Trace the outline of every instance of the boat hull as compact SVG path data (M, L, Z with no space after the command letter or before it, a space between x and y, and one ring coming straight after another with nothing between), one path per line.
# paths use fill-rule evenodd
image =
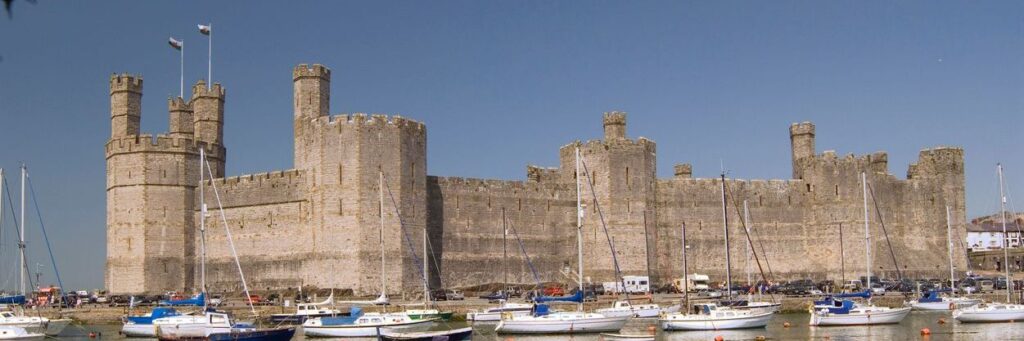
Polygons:
M376 337L385 332L408 332L428 330L435 320L429 319L427 320L418 320L406 323L398 324L364 325L345 325L323 326L304 326L303 331L304 335L310 337Z
M955 319L963 323L976 323L999 322L1024 321L1024 308L1020 308L1018 309L992 310L958 310L954 311L953 316Z
M903 307L877 311L873 311L868 313L830 314L822 314L818 312L812 313L810 323L811 326L833 326L866 325L893 324L900 323L911 311L911 307Z
M270 317L270 322L279 324L280 323L287 323L302 324L307 320L311 318L327 317L340 316L347 316L347 314L308 314L304 315L290 314L275 314Z
M467 314L467 321L480 322L499 322L502 318L502 314L509 314L514 317L528 316L532 313L528 310L524 310L520 311L492 312L472 312Z
M950 301L934 302L912 302L911 305L914 310L929 311L945 311L976 305L981 303L981 301L976 299L969 299L965 300Z
M658 317L661 312L661 308L638 308L634 309L620 308L611 308L607 309L598 309L596 312L609 317L625 317L648 318Z
M149 338L156 337L157 333L157 327L152 324L145 324L127 323L123 325L120 333L128 337L140 337Z
M0 326L0 339L5 341L10 340L44 340L46 337L46 335L39 333L33 333L29 332L25 329L20 327L6 326Z
M691 319L663 319L659 320L659 325L662 330L671 331L702 330L752 329L755 328L764 328L772 318L773 314L769 312L747 316L740 316L724 318L702 318L698 315Z
M31 333L41 333L47 336L57 336L73 321L69 319L51 319L47 321L40 321L29 318L20 318L15 320L0 322L0 326L5 326L20 327Z
M630 317L599 317L595 318L569 319L556 319L558 318L546 319L540 318L523 320L511 319L506 319L501 321L496 328L496 332L500 334L566 334L589 333L616 332L622 329Z
M474 330L470 327L458 329L432 332L411 332L407 333L384 331L381 333L380 340L396 341L400 340L405 341L431 341L435 340L458 341L462 341L471 340L473 331Z
M411 320L420 320L437 319L445 321L449 321L454 314L451 312L440 312L438 313L422 313L424 314L411 313L407 314Z

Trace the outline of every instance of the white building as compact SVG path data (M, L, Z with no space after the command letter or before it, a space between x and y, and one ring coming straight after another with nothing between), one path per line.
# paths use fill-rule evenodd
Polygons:
M1021 225L1014 222L1007 222L1006 229L1008 234L1004 240L1003 235L1003 228L1001 223L989 221L982 221L984 222L968 224L967 229L967 246L970 250L975 251L997 249L1001 249L1005 244L1012 248L1019 247L1023 245Z

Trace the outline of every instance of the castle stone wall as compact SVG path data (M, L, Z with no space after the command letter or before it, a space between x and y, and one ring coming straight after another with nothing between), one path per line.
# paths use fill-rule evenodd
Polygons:
M617 267L622 275L650 274L656 286L682 276L681 225L686 224L689 272L707 273L716 281L725 280L725 257L720 178L693 178L691 164L677 164L672 178L657 179L657 146L651 139L628 136L626 113L613 111L602 116L603 140L572 142L560 148L557 167L527 166L524 182L426 175L426 125L399 116L357 114L329 115L331 70L321 65L299 65L293 69L294 169L225 178L226 150L223 143L225 88L200 82L193 87L192 99L169 98L169 135L140 134L142 79L132 75L111 76L111 138L106 145L107 175L107 289L114 293L157 293L169 290L196 290L202 278L200 221L206 225L206 282L212 291L233 291L241 288L223 220L227 223L247 281L257 290L276 290L307 286L353 290L360 295L378 295L383 282L389 294L417 297L422 289L422 264L426 260L431 287L458 287L502 282L504 265L508 265L510 282L528 284L537 280L573 283L577 266L576 178L581 178L583 265L589 282L613 281ZM903 180L890 174L886 153L839 157L832 151L816 151L814 124L805 122L789 126L793 178L778 180L726 179L733 280L744 281L746 268L759 269L746 256L748 244L742 225L742 202L749 206L751 236L765 274L775 281L803 278L852 278L864 274L864 220L861 172L866 173L874 195L869 196L872 271L883 277L939 277L946 272L945 208L949 206L958 236L965 236L963 149L946 147L923 150ZM205 181L203 194L210 209L204 221L200 213L198 159L201 150L209 157L215 179ZM517 232L539 275L531 274L514 236L506 237L507 263L503 251L502 211ZM223 218L210 185L217 185L223 207ZM577 175L576 150L581 155L581 173ZM965 261L958 258L955 264L961 272ZM429 252L424 249L424 237L431 243Z

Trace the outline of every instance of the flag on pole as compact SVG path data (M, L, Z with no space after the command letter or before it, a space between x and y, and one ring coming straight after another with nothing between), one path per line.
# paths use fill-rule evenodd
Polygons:
M211 33L211 27L210 25L206 25L198 24L198 28L200 33L206 35L210 35Z
M173 48L180 51L182 49L183 43L182 41L177 40L170 36L169 41L169 45Z

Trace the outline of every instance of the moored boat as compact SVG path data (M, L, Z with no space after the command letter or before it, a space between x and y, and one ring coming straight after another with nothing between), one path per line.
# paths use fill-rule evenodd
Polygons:
M527 316L511 317L501 320L495 330L498 334L549 334L570 333L574 334L587 333L618 332L628 321L630 316L609 317L601 314L578 312L557 312L538 316Z
M533 307L533 304L517 303L512 303L506 302L497 307L487 308L482 312L474 311L467 313L466 320L474 322L495 322L500 321L503 314L514 316L526 316L530 314Z
M956 320L966 323L998 322L1015 321L1024 321L1024 305L1016 304L992 303L986 303L954 310L952 315Z
M773 312L764 312L749 310L739 310L728 307L720 307L712 303L694 305L694 312L683 312L668 314L659 318L658 323L662 330L671 331L704 330L747 329L754 328L764 328L773 316Z
M157 335L155 321L162 318L178 316L182 315L173 308L165 307L158 307L153 309L150 313L144 315L134 316L126 316L123 320L123 325L121 330L121 334L131 337L154 337Z
M463 328L439 331L415 332L405 332L381 331L380 340L395 341L401 340L406 341L433 341L437 340L454 341L460 341L471 340L473 331L472 326Z
M861 305L857 304L851 300L844 299L842 300L833 300L834 304L829 307L823 307L819 305L812 307L811 316L809 325L814 326L835 326L893 324L899 323L911 312L911 307L904 307L894 308L869 305Z
M46 335L42 333L33 333L28 331L24 328L11 326L0 326L0 340L13 340L24 341L45 340Z
M964 297L952 297L942 296L936 291L926 291L921 298L910 302L913 310L937 311L952 310L980 304L982 301L979 299Z
M328 307L334 303L333 291L328 298L321 302L313 303L300 303L296 305L296 312L289 314L271 314L270 321L274 323L294 323L301 324L310 318L345 315L339 310Z
M367 313L351 321L339 321L329 318L311 318L302 325L304 335L308 337L375 337L380 336L382 332L397 332L424 331L430 328L436 319L423 319L415 320L403 313Z
M612 307L607 308L597 309L595 312L608 316L621 316L643 318L650 318L659 316L661 314L662 310L660 306L656 304L632 304L631 302L622 300L614 302Z

